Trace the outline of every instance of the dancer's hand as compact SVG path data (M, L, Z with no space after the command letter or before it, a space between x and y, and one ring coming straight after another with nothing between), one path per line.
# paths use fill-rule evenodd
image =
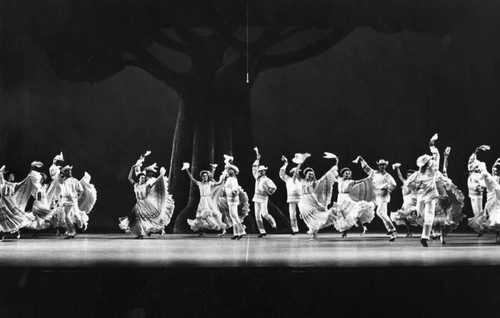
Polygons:
M288 159L283 155L282 154L281 159L284 163L288 163Z

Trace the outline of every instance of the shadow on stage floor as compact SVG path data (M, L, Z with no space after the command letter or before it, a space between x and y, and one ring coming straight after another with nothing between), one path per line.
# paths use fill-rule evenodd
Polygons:
M73 240L50 237L35 239L10 240L0 245L0 317L72 317L311 317L477 317L481 314L496 314L500 298L500 246L493 244L494 238L487 236L479 239L469 234L455 234L444 246L435 241L426 249L420 246L417 238L400 238L391 244L382 233L366 237L352 236L344 241L336 235L323 235L318 242L309 242L306 236L271 236L261 239L250 236L239 242L214 237L172 236L137 241L125 236L82 235Z

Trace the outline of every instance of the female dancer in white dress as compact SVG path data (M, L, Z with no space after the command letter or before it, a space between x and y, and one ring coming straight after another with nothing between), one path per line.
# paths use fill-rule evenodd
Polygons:
M189 171L189 164L184 163L183 168L187 173L192 182L198 186L200 193L200 199L196 213L196 219L188 219L187 221L191 228L195 232L200 232L200 236L204 236L204 230L225 230L225 226L222 221L222 215L218 207L217 202L214 201L213 196L213 188L223 184L224 180L222 179L217 182L213 181L213 172L216 165L212 165L212 172L205 170L200 172L201 181L196 180Z
M391 212L390 216L392 221L397 225L404 225L407 230L406 237L412 237L413 235L411 230L411 226L421 226L423 223L423 219L419 220L422 216L417 212L417 208L416 204L417 200L417 193L416 189L412 190L408 187L408 180L412 174L417 171L410 169L406 172L406 180L403 176L401 172L399 163L393 164L393 169L396 169L399 178L403 184L401 188L403 197L403 203L402 208L395 212Z
M49 202L47 198L47 190L48 188L45 182L47 180L47 176L45 173L41 173L40 187L36 191L35 198L31 212L33 216L34 220L28 224L27 228L32 229L37 231L34 236L37 237L39 231L49 228L51 225L52 211Z
M342 233L342 237L345 238L349 229L353 227L361 225L363 229L362 235L367 231L366 224L370 223L374 218L375 214L375 205L373 201L369 202L357 198L353 198L351 192L355 187L355 186L364 182L369 178L367 178L360 180L352 180L352 171L348 168L343 168L340 172L341 178L338 179L338 196L336 206L340 211L339 218L334 225L337 230Z
M489 173L484 162L476 162L480 172L480 177L486 186L487 194L487 201L483 210L477 215L469 219L468 223L471 228L478 232L480 236L485 233L496 233L496 242L500 245L500 186L498 182L498 170L500 167L496 162L494 167L496 175L494 176Z
M24 227L29 221L25 212L19 208L12 196L14 192L13 191L12 183L10 183L4 179L5 166L0 167L0 232L2 242L6 233L18 233L20 228Z
M448 176L447 172L448 160L451 148L447 147L444 153L444 159L442 172L437 173L439 177L436 182L439 194L439 196L436 207L432 231L433 238L439 238L442 244L445 244L445 236L458 227L459 224L465 216L462 212L464 204L464 195L457 187Z
M168 223L166 225L164 220L170 220L172 213L170 198L168 194L166 180L164 177L166 170L162 168L158 177L150 182L146 182L145 173L141 171L137 176L139 181L134 181L133 176L136 165L133 165L128 175L128 179L133 186L137 202L129 216L120 218L119 228L127 232L136 235L136 239L141 239L146 235L150 233L161 232Z
M308 227L308 234L311 235L311 240L317 240L319 230L334 224L336 218L333 210L328 208L327 206L330 202L332 194L332 187L335 182L338 175L337 157L332 157L337 161L333 166L323 177L318 180L316 179L314 170L311 168L304 169L305 179L301 179L302 193L301 199L298 205L300 216L304 221ZM296 169L300 169L301 162Z

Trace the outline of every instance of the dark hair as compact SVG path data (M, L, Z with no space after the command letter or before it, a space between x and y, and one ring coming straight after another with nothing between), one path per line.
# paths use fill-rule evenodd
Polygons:
M408 174L412 174L416 172L416 171L412 169L408 169L406 172L407 176Z
M345 173L343 172L350 171L351 171L351 169L346 167L345 166L342 170L341 168L340 175L341 176Z

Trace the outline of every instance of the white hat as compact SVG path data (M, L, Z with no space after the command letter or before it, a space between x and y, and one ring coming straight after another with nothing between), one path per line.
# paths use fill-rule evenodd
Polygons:
M63 152L61 152L61 153L55 156L54 159L54 160L63 161L64 161Z
M231 169L235 171L236 174L239 174L239 170L238 167L232 164L226 164L225 169L227 170L231 170Z
M383 164L387 165L390 163L384 159L379 159L376 163L379 165Z
M136 176L140 177L138 176L142 175L145 175L145 171L143 170L139 170L136 172Z
M190 168L190 164L186 162L184 162L182 166L181 171L184 170L186 170Z
M294 159L293 157L292 162L297 163L295 164L300 164L304 162L307 158L311 156L309 153L296 153Z
M330 159L335 159L338 157L334 154L329 152L324 152L324 154L323 158Z
M307 174L310 170L310 172L315 173L313 169L310 167L309 167L304 170L304 174Z
M235 157L231 156L225 154L223 155L224 157L224 162L226 165L232 163L234 159L234 158Z
M258 171L267 171L268 169L269 168L262 165L261 164L258 168Z
M418 167L422 167L430 161L433 157L431 155L425 154L424 154L417 159L416 163Z
M43 163L39 161L33 161L31 164L32 167L40 168L43 167Z
M5 165L3 165L0 169L0 173L5 173Z
M144 170L147 171L155 172L155 173L157 172L157 168L158 168L156 163L153 163L153 164L145 168Z

